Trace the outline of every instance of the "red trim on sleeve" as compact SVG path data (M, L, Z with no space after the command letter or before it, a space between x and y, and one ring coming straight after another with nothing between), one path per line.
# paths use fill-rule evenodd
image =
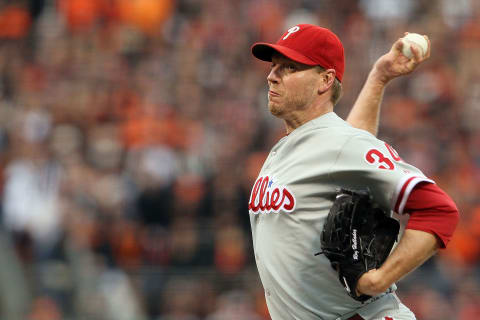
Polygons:
M404 211L410 214L410 218L406 227L408 229L420 230L434 234L440 241L442 249L446 247L452 236L459 219L459 212L453 200L441 189L437 185L429 183L419 183L411 192L406 203Z
M410 195L410 193L416 185L423 182L434 183L434 181L425 177L418 176L406 175L400 182L397 187L396 195L392 200L394 201L392 206L394 211L400 214L403 214L404 210L407 200Z

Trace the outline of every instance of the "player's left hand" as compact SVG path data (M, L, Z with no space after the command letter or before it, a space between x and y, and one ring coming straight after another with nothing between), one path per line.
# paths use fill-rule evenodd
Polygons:
M402 51L404 44L401 38L394 43L389 52L379 58L376 62L372 71L379 80L385 84L386 84L391 80L397 77L409 74L416 69L419 65L430 57L431 45L428 36L424 35L424 36L428 43L428 48L426 53L423 57L419 51L415 46L410 47L413 54L412 58L408 58L402 54Z
M356 289L357 291L357 295L363 294L371 296L375 296L384 292L389 288L390 284L385 283L383 275L379 269L372 269L362 275L358 280Z

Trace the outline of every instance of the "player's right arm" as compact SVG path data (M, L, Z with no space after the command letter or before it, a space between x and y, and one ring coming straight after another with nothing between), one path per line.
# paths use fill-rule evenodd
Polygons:
M412 46L413 57L410 59L402 54L403 43L400 38L395 42L389 52L384 55L377 60L369 74L365 83L356 101L346 120L354 127L368 131L376 136L378 129L381 105L383 99L384 91L388 83L395 78L411 73L415 68L430 56L430 42L427 37L428 45L428 50L423 58L417 49Z

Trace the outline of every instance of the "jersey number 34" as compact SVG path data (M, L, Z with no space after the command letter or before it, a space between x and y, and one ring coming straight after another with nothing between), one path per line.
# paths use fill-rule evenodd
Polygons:
M378 149L369 149L365 155L365 159L368 163L372 165L376 165L378 169L394 170L395 166L394 162L387 156ZM398 154L389 144L385 143L385 145L391 157L396 161L403 161Z

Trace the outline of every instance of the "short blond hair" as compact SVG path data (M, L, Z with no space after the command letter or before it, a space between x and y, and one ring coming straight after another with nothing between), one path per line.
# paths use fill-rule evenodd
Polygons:
M338 102L342 96L343 91L341 82L336 78L335 77L332 87L332 93L330 101L332 102L333 106L335 106ZM326 69L320 66L316 66L317 71L320 73L325 71Z

